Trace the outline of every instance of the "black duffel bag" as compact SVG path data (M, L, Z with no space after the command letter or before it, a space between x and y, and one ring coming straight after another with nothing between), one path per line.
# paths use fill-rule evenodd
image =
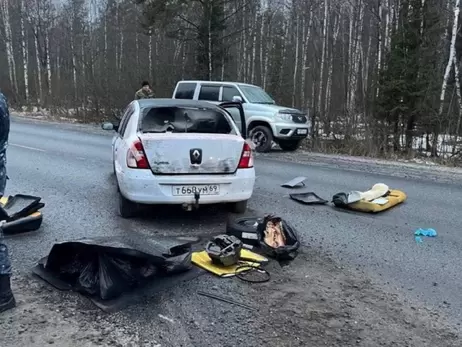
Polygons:
M298 234L295 228L286 221L279 217L269 215L264 218L263 221L260 221L257 227L257 231L260 250L266 255L277 260L282 261L292 260L296 258L300 244ZM271 245L266 242L267 235L268 223L272 223L274 225L279 226L282 232L284 240L284 245Z

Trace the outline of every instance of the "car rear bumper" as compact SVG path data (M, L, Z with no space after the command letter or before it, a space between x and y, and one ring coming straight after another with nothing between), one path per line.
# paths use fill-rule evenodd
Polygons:
M234 202L248 200L252 195L255 182L255 171L253 167L252 169L239 169L235 174L227 175L181 175L175 176L159 175L155 175L149 170L127 169L123 172L117 172L117 178L119 185L119 189L124 197L131 201L143 204L191 204L195 203L194 194L186 196L174 196L172 191L173 187L192 185L220 185L220 192L216 195L200 195L199 204L212 204Z

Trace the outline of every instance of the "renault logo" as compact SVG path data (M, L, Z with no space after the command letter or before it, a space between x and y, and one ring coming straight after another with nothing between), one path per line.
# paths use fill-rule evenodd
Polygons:
M202 160L202 150L198 148L192 148L194 149L190 149L190 160L191 164L201 164Z
M303 117L300 116L298 117L299 121L303 121Z

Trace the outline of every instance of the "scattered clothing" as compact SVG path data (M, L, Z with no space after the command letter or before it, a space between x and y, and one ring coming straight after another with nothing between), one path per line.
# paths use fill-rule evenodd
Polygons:
M436 237L437 235L437 234L436 230L432 229L433 228L425 229L420 228L416 230L414 234L415 237L415 241L419 243L422 243L423 241L421 236L432 237Z
M290 198L300 203L308 205L321 205L326 204L329 202L327 200L323 199L313 192L303 192L305 193L301 193L289 194Z
M382 183L377 183L369 190L364 192L356 191L350 191L349 193L341 192L334 195L332 201L335 207L344 208L355 211L374 213L384 211L404 202L407 198L406 194L402 191L391 189L386 185Z

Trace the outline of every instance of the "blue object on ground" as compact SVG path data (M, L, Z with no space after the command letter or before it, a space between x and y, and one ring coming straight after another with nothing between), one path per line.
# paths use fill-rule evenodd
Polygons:
M437 232L433 229L432 228L426 229L424 229L420 228L416 230L414 234L416 235L414 236L420 236L435 237L437 236Z
M423 241L421 237L419 236L415 236L415 241L418 243L422 243Z

